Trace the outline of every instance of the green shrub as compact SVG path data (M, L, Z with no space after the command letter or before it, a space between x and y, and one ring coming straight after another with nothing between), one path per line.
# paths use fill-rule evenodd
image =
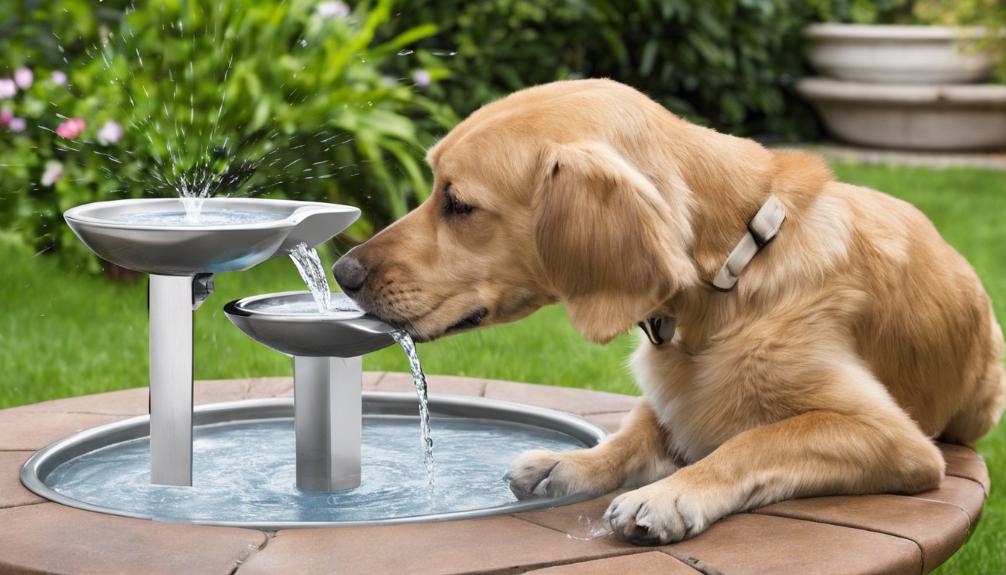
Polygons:
M637 87L673 111L701 123L735 134L790 138L814 136L817 122L790 89L791 82L804 71L801 29L814 15L800 0L555 0L547 3L534 0L439 0L406 3L394 23L437 22L442 31L419 44L429 49L420 57L427 66L446 60L453 74L433 92L462 116L493 98L520 88L563 78L609 77Z
M43 3L26 2L12 5L0 51L6 70L0 70L0 79L23 65L34 71L35 83L0 104L28 125L22 132L0 130L0 212L5 230L38 248L61 252L77 261L84 250L61 222L61 212L76 204L113 198L175 195L177 187L213 188L217 191L346 202L360 206L369 219L358 231L390 222L426 196L428 185L420 162L424 150L434 135L417 128L414 118L434 118L423 125L438 132L454 121L450 112L407 83L386 75L385 63L405 47L436 31L432 25L411 26L377 42L374 32L392 16L391 0L358 4L351 13L342 14L343 4L298 0L281 3L228 0L150 2L132 11L125 2L106 2L99 10L84 0L63 0ZM53 132L69 118L82 118L87 126L78 137L64 138ZM99 141L100 130L111 120L125 129L120 141ZM61 164L63 176L49 186L42 183L46 168ZM69 83L60 86L49 77L56 69L69 75ZM430 72L442 78L447 70L434 66ZM229 184L243 183L241 190L227 190Z

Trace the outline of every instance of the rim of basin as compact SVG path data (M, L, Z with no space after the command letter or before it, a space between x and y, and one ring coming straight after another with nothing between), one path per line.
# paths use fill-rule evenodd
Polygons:
M906 105L913 104L933 104L1006 107L1006 85L986 84L965 84L923 85L901 84L876 84L836 80L822 77L812 77L799 80L796 86L798 92L804 96L819 100L889 103Z
M388 334L398 329L362 310L348 311L338 311L334 313L287 313L258 309L247 306L269 300L286 300L292 303L314 303L313 297L310 291L297 290L256 295L230 301L223 307L226 314L285 323L350 323L359 330L371 332L375 334ZM333 295L342 295L341 292L329 292Z
M94 202L73 207L64 212L64 219L91 226L125 230L194 232L267 229L282 228L298 225L309 216L321 213L360 213L359 209L349 205L320 202L262 198L206 198L202 200L202 209L218 204L225 204L234 209L252 209L265 207L289 209L282 217L261 222L216 224L210 225L164 225L118 221L93 215L96 210L113 209L120 206L135 206L141 204L163 204L173 206L180 210L185 210L184 203L181 198L132 198L117 200ZM154 210L135 210L139 213L146 213Z
M965 27L918 25L853 24L831 23L819 23L807 26L804 30L804 36L811 39L834 40L884 40L895 41L914 40L918 41L931 40L944 40L949 41L963 39L977 39L989 35L990 31L982 27Z

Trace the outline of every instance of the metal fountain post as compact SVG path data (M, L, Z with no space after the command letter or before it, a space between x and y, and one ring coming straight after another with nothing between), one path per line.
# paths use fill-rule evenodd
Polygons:
M362 357L314 357L294 356L294 407L297 485L299 489L309 491L334 491L354 488L360 485L361 476L362 410Z
M213 274L205 273L191 276L176 276L149 274L148 303L149 327L149 363L150 471L151 483L178 486L192 486L192 474L193 352L193 313L213 291Z

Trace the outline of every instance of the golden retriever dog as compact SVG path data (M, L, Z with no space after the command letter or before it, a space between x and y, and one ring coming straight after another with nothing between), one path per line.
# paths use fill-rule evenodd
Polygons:
M557 82L516 92L471 114L427 153L436 186L428 201L337 261L333 271L341 287L366 310L426 341L467 329L516 320L547 304L564 303L573 326L587 339L603 344L650 318L674 318L678 329L662 343L643 338L630 363L644 396L619 429L594 448L557 453L540 449L519 455L507 474L511 489L520 499L627 490L612 501L604 517L616 537L643 544L667 543L696 535L724 516L789 498L835 494L916 493L937 487L946 467L934 439L970 445L996 425L1004 404L1003 335L977 274L915 207L871 189L837 182L821 159L802 153L777 151L683 121L630 87L606 79ZM735 272L737 285L717 287L717 274L749 231L749 222L774 197L786 214L776 236Z

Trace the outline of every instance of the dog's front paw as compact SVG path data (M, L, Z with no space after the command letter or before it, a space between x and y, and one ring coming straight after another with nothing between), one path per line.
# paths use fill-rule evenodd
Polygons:
M520 454L512 463L506 475L511 491L520 499L535 497L560 497L576 493L604 493L618 486L610 486L609 476L613 475L613 470L597 469L597 466L591 464L592 454L590 450L579 450L567 452L556 452L545 450L532 450Z
M636 544L647 545L660 545L679 541L700 533L719 517L714 517L703 495L685 486L682 481L676 481L675 475L665 479L619 496L612 501L603 518L616 537Z

